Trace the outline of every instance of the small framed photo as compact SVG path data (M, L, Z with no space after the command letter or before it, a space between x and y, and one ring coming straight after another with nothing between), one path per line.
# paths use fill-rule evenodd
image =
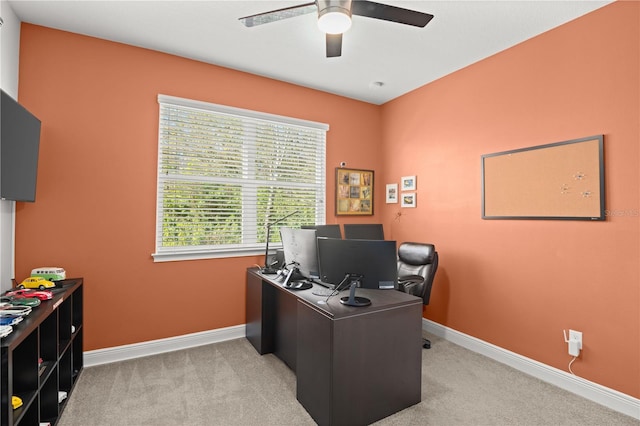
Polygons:
M417 189L417 187L416 176L406 176L401 178L401 190L404 191L413 191Z
M387 184L386 187L386 203L398 203L398 186L397 182L392 184Z
M401 194L401 207L414 208L416 207L416 193L405 193Z

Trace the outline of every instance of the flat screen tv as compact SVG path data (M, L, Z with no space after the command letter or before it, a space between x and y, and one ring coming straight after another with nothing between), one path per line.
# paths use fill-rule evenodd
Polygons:
M41 121L2 90L1 92L0 115L0 198L6 200L34 202L36 193L36 184L39 150L41 125Z
M347 275L360 277L360 287L372 289L397 289L397 262L396 241L388 240L360 240L356 239L350 240L318 237L317 241L318 261L320 277L323 282L339 285Z

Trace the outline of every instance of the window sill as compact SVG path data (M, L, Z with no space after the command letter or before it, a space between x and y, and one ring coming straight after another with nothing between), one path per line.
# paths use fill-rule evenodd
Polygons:
M223 258L240 257L264 255L264 248L250 247L245 248L213 249L200 249L168 251L152 253L151 255L155 262L165 262L178 261L197 260ZM270 244L269 250L269 254L274 254L276 249L282 248L280 243L275 244Z

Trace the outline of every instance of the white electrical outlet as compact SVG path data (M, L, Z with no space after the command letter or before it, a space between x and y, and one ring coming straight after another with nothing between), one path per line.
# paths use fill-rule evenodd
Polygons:
M573 330L569 330L569 341L574 341L578 342L578 347L581 351L582 347L582 332L577 331Z
M569 337L567 341L565 334L565 339L568 344L568 351L569 355L571 355L575 357L579 356L580 352L582 348L582 332L571 330L569 330Z

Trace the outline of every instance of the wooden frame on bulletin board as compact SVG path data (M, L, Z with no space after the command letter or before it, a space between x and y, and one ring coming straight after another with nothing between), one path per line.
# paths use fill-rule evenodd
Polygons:
M336 202L335 207L336 215L346 215L350 216L367 215L373 215L374 203L374 170L369 170L340 168L336 168Z
M589 137L544 145L484 155L482 157L482 219L549 219L572 220L605 220L605 195L603 145L603 134Z

